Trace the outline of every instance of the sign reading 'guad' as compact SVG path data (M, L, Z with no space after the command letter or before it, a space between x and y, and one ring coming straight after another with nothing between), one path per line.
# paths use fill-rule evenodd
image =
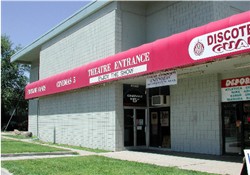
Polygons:
M206 58L229 53L237 51L245 50L250 48L250 22L247 22L242 24L227 28L203 35L196 37L190 42L189 49L189 53L190 57L194 60L198 60Z

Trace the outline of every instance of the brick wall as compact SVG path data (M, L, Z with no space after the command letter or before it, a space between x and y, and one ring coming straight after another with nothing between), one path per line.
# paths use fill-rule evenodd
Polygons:
M38 135L41 140L52 142L79 145L86 147L97 148L111 150L115 150L116 140L115 129L115 101L109 99L115 99L115 85L107 85L105 86L98 86L44 97L39 99L39 117L30 115L29 120L30 131L36 132L35 124L38 124ZM107 5L97 13L93 14L63 33L44 44L40 53L40 79L42 79L56 74L111 55L115 54L115 36L116 10L115 12L116 2ZM29 106L35 111L35 104Z
M116 125L115 132L116 141L115 146L117 151L119 150L123 150L124 148L124 121L123 104L123 84L119 83L116 83L115 86L115 121Z
M250 9L250 2L233 2L213 1L215 2L207 1L199 1L169 2L161 2L149 4L147 7L146 16L147 16L146 21L146 41L151 42L157 39L163 38L168 36L188 30L192 28L201 26L213 21L222 19L232 15L246 11Z
M90 16L69 29L64 32L50 41L43 45L42 50L40 53L40 79L42 79L74 68L99 59L115 54L115 14L116 14L114 10L116 3L111 3L97 13Z
M32 99L34 100L29 100L29 104L28 119L28 131L32 132L33 134L33 135L37 136L37 123L38 123L37 119L38 113L37 109L38 105L38 99ZM30 82L33 82L38 80L39 78L39 73L38 75L39 69L39 64L38 62L34 62L33 64L32 62L30 73Z
M221 79L236 78L236 77L249 76L250 74L250 69L246 67L247 68L237 69L239 70L235 69L234 71L229 71L222 74L220 76Z
M37 111L38 103L38 99L32 99L34 100L29 100L29 105L28 120L28 131L32 132L33 135L38 136L37 128L38 120L37 121L38 117L38 109Z
M122 1L120 4L118 12L119 12L121 20L121 51L124 51L134 47L136 47L146 43L146 15L145 17L146 7L145 2L131 2Z
M205 75L198 77L182 79L178 79L178 85L170 86L171 102L171 149L175 151L191 152L211 154L221 154L221 134L220 105L220 92L219 85L220 82L217 74L212 74L210 75Z
M182 32L186 30L206 24L213 21L213 14L214 10L213 7L213 3L208 1L185 1L183 2L162 2L156 3L149 5L147 10L147 14L146 29L147 27L146 36L147 42L151 42L157 39L163 38L174 34Z
M214 1L213 4L214 12L213 17L214 15L214 20L219 20L235 14L250 10L250 2L248 1Z
M65 71L98 59L107 57L116 53L142 44L205 24L223 16L217 12L226 5L215 6L215 2L152 2L147 4L144 2L113 2L101 10L97 13L93 14L82 21L43 45L40 55L40 79ZM123 103L122 84L118 83L111 83L101 86L96 86L44 97L39 99L39 110L37 110L38 100L30 100L29 129L34 133L39 132L39 137L45 141L78 145L88 147L112 150L119 150L123 149L124 126L123 115ZM178 85L171 87L171 135L172 149L176 151L196 152L200 153L217 154L221 153L221 143L219 85L219 76L216 74L178 80ZM38 70L34 75L38 75Z
M68 93L60 94L42 98L39 101L40 106L39 125L39 136L41 140L52 142L69 144L76 145L80 145L84 147L96 148L110 150L115 150L116 141L115 134L115 100L109 100L111 99L115 99L115 85L107 85L105 86L98 86Z

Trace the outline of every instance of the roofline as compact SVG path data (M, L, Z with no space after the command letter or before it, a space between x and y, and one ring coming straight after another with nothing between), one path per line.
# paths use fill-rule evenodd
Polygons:
M34 41L30 44L25 47L16 53L11 57L11 62L18 61L18 59L31 51L36 48L40 46L52 38L56 36L75 24L81 20L85 18L98 10L103 7L112 2L113 1L101 1L95 0L89 3L71 16L60 23L50 30Z

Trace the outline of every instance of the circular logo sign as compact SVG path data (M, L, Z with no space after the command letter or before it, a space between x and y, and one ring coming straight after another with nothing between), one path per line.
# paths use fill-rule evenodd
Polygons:
M198 56L202 55L204 51L204 47L203 42L202 44L199 40L195 45L194 47L194 51L193 49L195 55Z

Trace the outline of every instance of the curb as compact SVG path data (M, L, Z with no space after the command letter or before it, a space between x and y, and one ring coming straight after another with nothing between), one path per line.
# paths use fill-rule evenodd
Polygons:
M12 140L16 140L17 141L29 143L39 145L50 147L64 149L62 150L66 150L62 152L64 153L65 152L69 152L74 153L71 155L81 155L79 156L88 155L95 155L99 153L97 153L84 150L76 149L74 148L70 148L58 145L52 145L44 143L35 142L31 142L33 141L29 139L20 139L8 137L2 136L4 138ZM19 155L18 154L14 154L12 157L18 157L16 156L15 155ZM4 156L1 157L11 157L12 156L9 156L4 155ZM33 155L38 153L33 153L35 154L28 154L32 156ZM19 156L26 156L23 154L21 155ZM52 151L49 155L52 155ZM43 154L38 154L41 155ZM55 155L57 155L56 153Z
M76 155L76 152L70 152L67 151L63 152L51 152L35 153L23 153L7 154L1 154L1 157L13 157L28 156L41 156L45 155L43 156L52 155Z
M6 169L1 167L1 175L14 175L11 173Z

